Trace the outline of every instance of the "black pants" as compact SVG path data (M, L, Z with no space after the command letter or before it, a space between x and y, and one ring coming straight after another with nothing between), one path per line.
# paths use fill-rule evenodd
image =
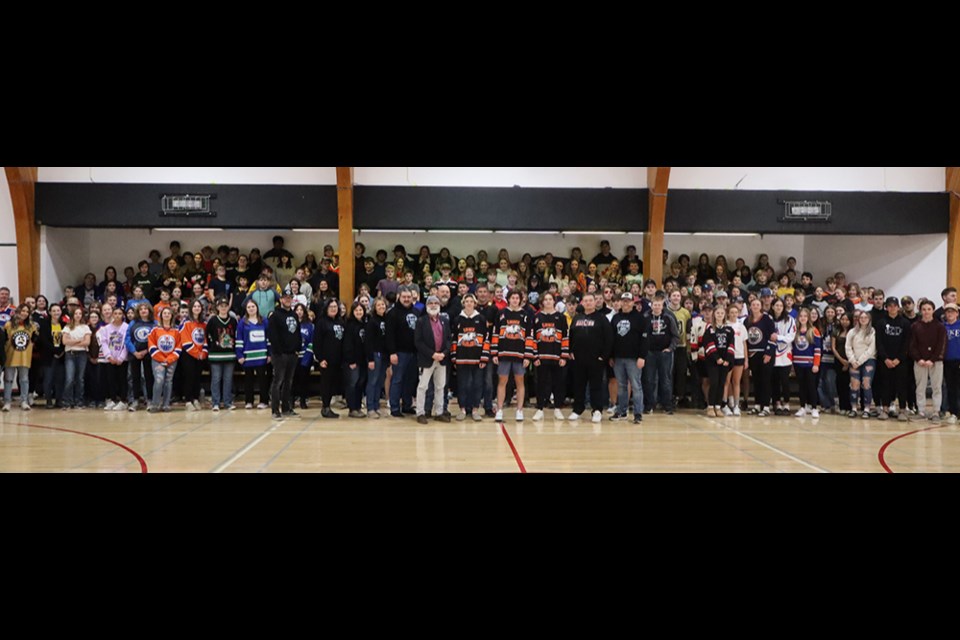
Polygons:
M955 416L960 416L960 360L946 360L944 363L944 379L946 383L948 405L951 414Z
M341 383L341 365L330 365L325 369L321 369L320 394L324 409L331 409L331 400L338 390Z
M185 399L188 403L199 399L199 395L201 384L201 376L204 364L203 361L198 360L187 354L183 354L179 362L178 371L181 367L183 370L182 378L183 392Z
M262 365L257 367L244 368L244 380L245 404L254 404L254 389L255 379L259 380L259 386L260 400L261 404L267 404L269 400L267 378L267 365Z
M305 402L310 396L310 382L312 366L303 366L298 363L295 371L293 391L295 396L301 399L301 402Z
M908 406L909 398L915 394L915 383L912 389L909 385L908 366L904 360L895 369L888 369L883 361L878 361L874 383L875 397L878 406L887 407L896 401L900 409L904 409ZM912 365L909 369L912 373Z
M707 369L709 384L709 397L708 406L718 407L724 404L723 393L726 379L730 369L730 365L720 366L708 360L706 365Z
M772 378L772 402L780 401L785 405L789 403L790 397L790 384L789 380L790 366L778 367L774 366L774 372Z
M152 369L152 361L147 354L142 360L131 358L129 362L133 388L132 398L138 400L144 397L143 388L144 380L146 384L146 398L148 401L152 392L154 381Z
M801 407L810 406L816 408L819 403L817 389L817 375L813 373L812 367L803 367L795 366L795 371L798 382L799 392L799 400Z
M688 366L690 363L687 347L678 346L674 352L673 387L673 395L682 401L686 396Z
M106 394L107 401L120 402L126 400L127 382L127 363L124 362L120 365L115 365L111 363L100 364L105 384Z
M279 413L281 409L284 413L292 411L293 407L292 400L292 391L294 375L299 359L298 354L277 354L273 355L274 378L271 390L272 406L273 413Z
M849 369L844 371L841 363L835 363L837 373L836 377L836 381L839 403L839 407L841 411L846 412L852 410L850 399L850 376Z
M588 384L590 388L591 404L594 411L604 411L603 401L604 397L603 380L606 364L599 360L588 362L582 362L576 359L572 364L572 374L574 386L574 412L579 415L583 414L585 409L586 388Z
M554 396L554 408L561 408L564 403L566 387L565 377L565 368L553 363L548 364L541 361L541 366L536 368L536 380L537 410L544 410L548 404L552 392ZM593 391L590 396L593 397Z
M770 407L771 399L771 386L774 373L772 358L770 363L764 364L764 353L759 353L749 358L749 367L751 374L751 383L753 387L756 400L756 404L762 408L766 407Z
M104 401L104 387L101 375L101 369L110 365L97 362L90 362L88 359L85 371L85 383L84 388L86 399L97 404L102 404Z

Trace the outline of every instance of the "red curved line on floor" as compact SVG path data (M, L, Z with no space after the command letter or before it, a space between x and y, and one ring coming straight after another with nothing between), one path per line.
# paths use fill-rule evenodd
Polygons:
M892 444L901 439L905 438L924 432L945 428L952 425L939 425L913 431L899 435L886 442L880 449L878 453L878 459L880 464L888 474L893 474L894 472L886 462L885 458L885 454L887 450Z
M141 455L131 448L114 440L93 434L69 429L27 424L13 425L15 426L23 426L33 428L69 433L100 440L109 443L126 451L132 455L138 462L140 466L142 474L148 474L148 469L147 464Z
M502 432L506 439L512 451L516 461L522 474L526 474L527 471L514 444L507 431L504 423L500 423L501 428Z

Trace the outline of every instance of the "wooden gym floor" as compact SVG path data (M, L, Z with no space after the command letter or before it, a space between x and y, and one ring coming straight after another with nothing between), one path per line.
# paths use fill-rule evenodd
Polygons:
M549 410L547 420L535 424L528 408L524 424L508 420L503 427L492 421L418 425L413 418L370 420L322 420L315 405L299 418L273 423L268 411L203 412L189 413L180 408L169 414L46 411L41 407L25 414L17 408L0 416L0 473L339 473L560 473L602 472L687 473L960 472L960 432L956 425L852 419L827 415L816 421L809 418L710 418L692 411L646 416L642 425L604 420L603 424L555 422Z

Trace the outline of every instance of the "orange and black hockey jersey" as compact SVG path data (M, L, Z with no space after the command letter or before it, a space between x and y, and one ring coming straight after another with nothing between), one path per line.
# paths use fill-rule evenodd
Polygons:
M527 350L533 359L553 363L569 357L569 346L568 323L566 316L559 312L545 314L541 312L534 317L531 334L527 341Z
M513 311L506 307L499 314L495 324L491 347L491 356L508 360L523 360L531 356L527 351L527 339L530 334L530 322L528 316L524 310Z
M453 362L458 365L474 365L485 364L489 361L490 353L490 347L487 337L487 322L483 315L475 311L473 316L467 317L463 311L459 316L453 319L451 357Z

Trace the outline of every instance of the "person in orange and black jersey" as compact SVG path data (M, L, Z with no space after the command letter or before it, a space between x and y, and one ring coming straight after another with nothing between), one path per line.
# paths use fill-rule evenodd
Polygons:
M493 300L493 293L486 284L479 284L476 289L477 303L477 310L486 322L487 327L486 342L490 342L495 324L499 314L499 310ZM483 372L482 399L485 418L494 418L496 414L493 408L493 402L495 398L495 380L497 367L488 365Z
M523 307L523 293L515 288L508 295L508 306L499 313L492 333L491 346L492 361L497 368L498 381L497 398L497 412L494 419L499 422L503 421L504 408L507 402L507 391L508 381L512 377L516 385L517 403L516 420L520 422L524 420L523 411L525 392L524 377L530 362L527 350L527 338L531 330L529 316Z
M459 315L452 319L451 328L452 343L450 357L456 367L457 377L457 396L460 409L457 420L462 421L469 419L476 421L482 421L481 408L483 385L483 375L488 367L490 348L487 340L488 332L487 322L484 316L477 311L477 299L473 294L466 294L463 299L463 309Z
M565 420L561 410L565 401L566 391L565 371L569 356L569 328L566 316L556 310L554 293L546 292L541 301L541 308L532 321L532 331L528 341L529 350L532 354L536 375L537 401L537 410L533 418L534 422L543 420L543 414L553 393L554 416L556 420Z

